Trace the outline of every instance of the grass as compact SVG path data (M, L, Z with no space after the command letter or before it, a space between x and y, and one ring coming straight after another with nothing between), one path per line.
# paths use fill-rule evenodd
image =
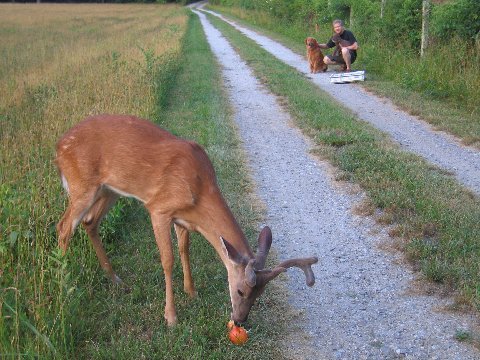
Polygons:
M69 358L77 356L76 347L80 338L78 329L83 323L81 303L103 278L98 272L98 263L84 234L80 231L75 238L69 254L65 259L57 251L55 225L65 207L65 198L53 163L55 142L64 131L74 123L92 113L132 113L147 117L156 111L156 94L163 91L162 64L175 63L180 55L180 40L186 29L187 15L179 6L81 5L49 5L1 4L0 9L0 35L2 39L0 50L0 117L1 121L0 168L0 353L4 356L29 358L34 356ZM114 236L112 232L121 221L124 211L121 205L114 210L106 223L104 233Z
M215 166L221 187L248 238L255 239L259 232L256 226L261 215L257 203L250 193L251 186L244 167L216 63L209 49L197 17L188 17L185 9L172 5L0 5L0 35L2 39L0 114L1 118L0 177L0 358L43 358L130 359L134 358L179 359L283 359L276 344L287 323L289 309L281 288L269 289L252 311L250 341L243 347L232 346L226 338L226 325L230 311L226 271L211 246L200 235L193 236L191 248L193 274L199 297L193 300L183 294L181 268L177 253L174 277L179 325L168 329L163 318L164 296L164 278L149 218L144 208L134 200L123 200L109 213L101 228L105 247L114 267L128 288L112 285L99 266L93 249L83 230L79 229L72 240L67 256L63 257L57 249L55 226L67 204L53 162L55 142L66 129L89 114L100 113L130 113L149 118L178 135L199 142L205 147Z
M275 58L229 25L210 15L210 20L219 28L271 91L280 97L285 106L297 123L317 144L317 153L328 160L338 168L340 178L360 184L369 197L369 209L379 208L384 212L379 220L392 226L391 235L401 240L399 245L428 279L448 285L458 291L460 299L480 311L480 223L480 201L475 195L461 187L454 179L417 156L404 152L383 134L364 122L357 120L351 112L341 108L336 102L299 73Z
M367 70L369 80L362 85L381 96L389 97L398 106L412 114L420 117L438 129L451 133L460 139L463 143L480 149L480 106L480 68L478 59L479 53L473 49L459 48L454 44L436 45L422 61L414 51L409 51L404 48L398 49L392 48L390 44L384 46L377 41L369 43L371 36L362 34L362 29L353 29L360 42L359 57L353 68ZM322 25L317 29L304 23L287 25L264 12L233 7L211 6L211 8L253 28L281 42L299 54L305 54L304 39L308 36L314 36L321 42L325 42L331 35L330 26ZM465 47L466 43L456 39L455 43ZM452 48L456 49L452 55Z
M381 96L390 98L397 106L411 114L417 116L431 124L435 129L447 132L457 137L465 145L471 146L480 149L480 125L479 116L476 110L472 111L468 111L461 106L440 100L428 98L421 94L401 87L390 81L380 80L370 81L370 79L363 85L369 90Z
M128 294L119 288L108 286L97 289L88 302L99 302L104 311L100 313L96 310L87 314L88 324L82 327L82 331L90 335L84 341L82 350L86 358L113 358L218 359L254 359L283 358L274 347L275 334L268 330L273 304L283 305L269 292L251 314L251 337L247 346L239 347L231 345L226 336L226 324L229 318L230 306L225 268L211 246L198 234L193 235L191 248L193 276L199 296L191 301L182 291L182 271L177 251L174 278L178 325L171 329L167 328L163 319L164 294L163 275L147 214L136 206L126 227L128 232L112 254L120 275L130 288ZM172 87L167 96L158 98L158 111L154 117L160 125L179 136L197 141L204 146L216 169L220 186L248 238L253 240L258 234L257 224L260 214L259 209L252 205L255 201L248 193L251 188L240 152L240 144L235 132L216 62L210 51L197 17L192 15L188 32L184 40L183 60L176 77L172 78Z
M269 288L251 314L251 338L245 347L231 346L226 338L225 324L230 310L225 269L202 237L194 237L192 247L192 266L199 297L191 301L182 293L179 261L175 269L175 287L179 326L167 330L163 318L164 294L163 275L149 220L143 208L133 201L123 201L113 209L102 226L105 246L115 268L130 290L111 285L101 270L93 250L83 231L77 231L66 258L57 251L55 225L67 204L53 162L55 141L67 128L91 113L130 113L153 119L176 134L196 140L206 148L216 168L220 185L248 238L255 239L257 235L256 223L261 215L249 192L251 186L245 173L239 147L215 61L208 48L197 17L188 18L184 9L174 5L49 5L1 4L0 9L0 222L0 358L207 358L278 359L283 357L278 343L295 327L281 288ZM347 112L341 110L297 73L275 60L231 29L225 28L268 85L286 99L286 105L304 129L318 141L320 152L344 171L342 176L361 183L371 196L372 205L384 208L385 218L397 223L397 233L408 239L407 250L430 278L446 283L453 282L471 304L478 306L478 217L478 200L457 186L453 181L420 160L402 153L378 132L358 122Z

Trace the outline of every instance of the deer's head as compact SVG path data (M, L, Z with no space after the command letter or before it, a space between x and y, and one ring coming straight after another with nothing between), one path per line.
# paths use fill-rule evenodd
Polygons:
M229 267L227 265L230 296L233 310L230 318L237 323L242 323L246 321L251 308L255 301L263 292L267 284L290 267L296 267L300 268L304 271L307 285L311 287L315 284L315 280L311 265L319 261L316 257L286 260L272 269L264 269L265 263L272 241L272 234L269 227L265 227L259 235L257 252L255 258L247 258L241 254L226 240L222 238L223 249L230 262Z

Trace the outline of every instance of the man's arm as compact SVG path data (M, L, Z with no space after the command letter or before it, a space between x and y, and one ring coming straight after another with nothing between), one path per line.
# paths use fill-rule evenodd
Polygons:
M328 39L330 40L326 43L319 44L319 47L322 49L327 49L335 47L335 44L332 39Z

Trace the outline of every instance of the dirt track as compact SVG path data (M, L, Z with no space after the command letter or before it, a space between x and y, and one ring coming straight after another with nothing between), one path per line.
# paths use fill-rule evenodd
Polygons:
M370 123L377 128L387 133L405 149L423 157L432 163L452 173L462 183L480 196L480 153L475 149L463 146L452 136L443 132L436 131L427 123L396 108L388 99L376 97L368 93L361 87L354 84L346 85L330 84L329 73L310 75L308 69L308 64L304 57L294 53L289 49L278 43L268 38L236 24L213 12L208 12L227 22L248 37L255 41L275 57L310 77L312 82L331 95L346 107L352 110L360 119Z
M354 216L351 211L363 194L347 192L330 177L330 166L309 155L310 143L291 123L289 116L278 104L276 98L265 89L220 33L210 24L203 12L195 11L200 18L212 50L221 66L225 85L235 112L235 118L252 171L258 194L267 208L267 222L273 231L275 248L281 259L289 257L317 255L321 261L314 268L318 283L312 288L306 288L302 272L289 270L290 303L305 314L304 331L312 337L302 342L293 342L284 352L294 359L480 359L480 354L476 349L453 339L457 331L472 329L478 320L470 316L439 311L449 304L449 299L440 299L412 292L415 275L401 263L400 255L378 249L388 240L385 229L377 227L371 219ZM302 72L308 69L305 59L270 41L269 47L279 58L283 56ZM359 86L337 85L338 97L379 100L366 93ZM327 75L322 74L311 79L320 86L330 87ZM437 134L428 129L420 130L415 122L415 132L425 131L425 136L435 142ZM402 134L413 130L397 130ZM385 118L375 119L383 124ZM471 155L478 160L478 152ZM406 126L410 120L405 117Z

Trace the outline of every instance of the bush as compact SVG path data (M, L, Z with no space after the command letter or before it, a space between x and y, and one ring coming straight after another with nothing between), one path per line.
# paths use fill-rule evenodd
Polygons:
M397 44L401 43L404 46L414 49L420 49L420 44L422 17L421 8L422 10L422 0L392 0L387 2L384 14L384 17L381 24L381 28L378 29L385 41Z
M480 1L476 0L459 0L457 1L448 3L434 7L431 26L432 34L444 40L448 40L455 36L471 40L478 39L480 32Z

